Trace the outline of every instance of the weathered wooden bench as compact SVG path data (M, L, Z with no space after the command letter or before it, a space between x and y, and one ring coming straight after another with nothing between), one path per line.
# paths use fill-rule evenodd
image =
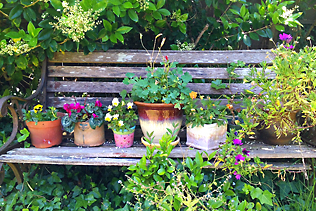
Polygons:
M122 89L131 90L131 86L126 86L122 82L127 72L132 72L139 76L145 77L146 73L145 69L150 56L145 50L109 50L105 52L95 52L88 55L81 53L56 53L52 59L44 61L42 71L41 81L36 92L26 99L21 99L14 96L8 96L0 99L1 116L5 116L9 110L13 120L13 130L9 140L0 148L0 162L9 164L18 175L19 166L13 164L31 163L44 164L75 165L120 166L126 166L134 164L146 153L145 147L140 143L141 131L137 128L133 147L125 149L115 147L113 139L113 133L106 128L106 143L99 147L86 148L74 146L71 136L67 135L60 146L45 149L33 148L14 148L12 144L18 130L25 126L21 118L21 109L39 101L46 107L53 106L62 109L64 103L74 103L73 95L80 96L84 93L91 95L87 100L93 102L98 98L104 105L109 105L114 97L117 97ZM250 70L246 68L238 68L234 71L239 75L230 85L229 88L218 90L211 88L211 81L218 79L227 80L229 77L225 68L232 62L243 61L248 64L256 65L263 61L270 63L271 59L266 57L270 50L235 50L233 51L162 51L157 61L157 66L163 56L168 56L170 61L175 61L184 66L183 70L189 72L197 83L189 83L191 89L202 94L222 95L239 94L252 85L242 82L243 77ZM251 150L250 157L257 157L275 162L271 169L282 169L287 167L293 170L309 169L309 166L298 163L286 162L290 159L316 158L316 149L305 145L271 146L263 144L259 140L248 143L245 147ZM189 149L185 144L185 128L179 134L181 141L181 146L174 149L171 154L171 158L195 157L196 149ZM83 103L84 97L76 97L77 101ZM276 159L280 160L280 163L275 163Z

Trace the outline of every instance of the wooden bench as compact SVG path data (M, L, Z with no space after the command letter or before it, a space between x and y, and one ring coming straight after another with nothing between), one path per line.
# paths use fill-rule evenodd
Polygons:
M20 168L12 164L30 163L45 164L80 165L115 166L126 166L134 164L146 153L146 148L139 142L142 134L138 126L135 135L135 143L133 147L125 149L115 147L112 131L106 129L106 143L99 147L85 148L75 146L72 141L72 136L66 135L61 145L47 149L29 148L15 148L11 144L15 138L17 131L26 125L21 121L21 108L25 108L39 101L46 107L53 106L62 110L64 103L74 103L73 95L82 96L83 92L89 94L88 101L94 102L97 97L104 105L109 105L114 97L117 97L122 89L131 90L131 86L126 86L122 82L127 72L132 72L139 76L145 77L147 63L151 56L143 50L109 50L105 52L95 52L88 55L78 52L56 53L52 59L44 61L42 71L41 81L36 92L26 99L21 99L14 96L8 96L0 99L1 116L5 116L9 110L13 119L13 130L10 138L0 149L0 162L11 164L17 173ZM218 90L211 88L211 81L218 79L227 80L229 77L225 68L232 62L243 61L247 64L258 65L261 61L272 62L267 56L270 51L264 50L205 51L168 51L162 51L156 65L158 65L162 56L168 56L170 61L175 61L184 66L183 70L189 72L197 83L190 83L189 87L194 91L204 94L221 95L240 94L244 89L248 89L251 85L241 81L250 69L238 67L235 71L239 76L230 84L229 88ZM309 169L309 165L287 163L283 160L299 158L316 158L316 149L305 145L271 146L255 141L244 146L250 149L250 157L257 157L268 160L282 159L280 165L272 165L272 169L282 169L286 167L295 170ZM185 144L185 129L182 129L179 134L181 141L181 147L176 147L171 154L171 158L195 157L196 149L189 149ZM84 98L76 97L78 102L83 103ZM224 105L228 102L223 100Z

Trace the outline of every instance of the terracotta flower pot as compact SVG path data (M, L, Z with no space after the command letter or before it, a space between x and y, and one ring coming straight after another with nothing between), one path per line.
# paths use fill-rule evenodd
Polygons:
M74 129L74 143L79 146L97 146L102 145L105 141L105 134L104 129L104 125L103 123L101 127L97 127L94 129L92 129L89 124L89 122L77 122Z
M46 148L58 145L62 142L62 130L61 119L57 119L59 120L49 121L42 121L35 124L35 122L26 122L27 127L30 132L31 141L32 145L33 145L38 148Z
M135 126L129 130L119 131L113 130L114 138L116 146L122 148L127 148L132 146L133 144L134 138Z
M153 138L154 136L153 143L155 144L159 144L159 141L162 137L167 131L168 128L174 131L173 124L177 124L178 130L181 126L183 115L183 113L181 109L174 108L174 104L154 103L133 102L137 105L140 124L143 133L145 137L149 138L147 134L151 134L153 131Z
M218 126L216 122L212 124L204 124L204 126L200 126L192 127L189 124L187 127L187 140L186 145L203 150L218 149L220 145L221 144L225 143L226 139L227 131L227 127L226 123L225 125Z

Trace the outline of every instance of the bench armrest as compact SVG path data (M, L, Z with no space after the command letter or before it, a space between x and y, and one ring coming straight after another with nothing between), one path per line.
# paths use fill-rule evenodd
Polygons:
M46 74L47 60L46 58L43 62L41 74L41 79L40 83L38 87L34 93L28 97L24 99L16 96L7 96L0 98L0 117L3 117L7 115L9 110L12 117L13 125L13 129L9 138L3 145L0 149L0 155L8 151L11 143L15 140L18 131L23 124L22 115L23 117L22 108L26 109L30 104L36 100L38 96L42 93L43 88L46 82Z

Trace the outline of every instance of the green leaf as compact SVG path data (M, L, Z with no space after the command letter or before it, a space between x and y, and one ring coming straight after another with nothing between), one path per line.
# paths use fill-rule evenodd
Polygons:
M115 17L114 13L110 10L108 10L107 13L107 17L109 21L114 22L115 22Z
M19 142L25 141L29 135L30 134L28 130L25 128L21 130L20 129L20 133L23 135L21 136L16 140Z
M38 40L44 40L49 39L52 33L53 33L53 29L44 29L39 33Z
M279 15L278 11L275 11L272 16L272 18L273 24L277 24L279 21Z
M279 31L283 32L285 29L285 27L281 25L275 25L275 28Z
M273 194L271 193L267 190L263 191L263 193L259 198L259 202L260 200L261 204L267 204L271 206L273 206L272 201Z
M53 26L48 23L52 21L51 20L45 19L46 20L42 20L38 25L43 28L53 28L51 27Z
M88 46L87 46L90 52L93 52L96 48L96 43L92 42L90 42Z
M0 4L0 9L4 8L3 7L3 4L1 2Z
M263 37L267 37L267 35L264 30L260 30L256 32L259 36Z
M222 83L222 80L218 79L214 81L212 81L211 86L211 88L215 88L217 90L226 88L226 84Z
M27 58L24 56L22 55L18 57L15 61L16 64L18 68L23 69L23 70L26 69L26 68L28 64Z
M160 175L164 175L165 173L165 169L164 168L160 168L157 173Z
M63 8L62 3L60 0L50 0L51 5L53 6L55 10L61 10L62 12Z
M120 16L121 12L120 8L118 6L114 6L112 9L114 14L118 17Z
M152 13L154 18L157 20L161 20L162 18L161 14L157 11L155 11Z
M27 7L24 11L28 17L29 17L34 21L36 21L36 14L33 9L32 9L29 7Z
M110 37L111 42L113 43L117 43L117 39L115 34L111 34Z
M240 10L240 16L243 17L245 16L247 10L245 6L246 5L242 5L241 9Z
M250 194L253 200L254 199L258 198L259 199L262 194L263 191L258 187L253 189L252 189L250 193Z
M165 0L158 0L157 4L156 8L157 6L157 10L158 9L162 8L165 4Z
M246 46L251 46L251 40L249 36L245 35L244 34L243 39L244 44L248 45Z
M119 0L109 0L109 4L110 3L114 5L120 5L121 3L121 1Z
M234 9L229 9L232 13L236 15L240 15L239 11L238 11Z
M157 21L156 21L155 25L160 28L164 28L166 25L166 20L159 20Z
M6 34L5 35L5 36L10 38L13 39L18 39L22 37L20 33L13 31L11 31Z
M17 5L10 11L9 16L10 20L12 20L20 16L23 12L23 6L20 4Z
M28 32L32 37L36 37L34 36L35 34L35 28L32 22L29 22L28 26L27 27Z
M112 25L111 25L109 21L108 23L108 21L104 19L103 22L104 28L108 31L112 31Z
M125 34L129 32L132 28L133 27L123 26L119 28L118 27L117 32L118 32L122 34Z
M124 2L126 3L123 3L123 7L129 9L129 8L133 8L133 7L132 3L128 2Z
M273 31L272 33L271 29L268 28L265 30L268 37L269 38L273 38Z
M186 157L186 163L187 167L191 170L193 170L193 163L192 159L188 157L187 159Z
M166 9L159 9L159 11L158 9L159 13L165 16L169 16L172 14Z
M131 20L135 21L133 22L138 22L138 16L136 12L134 11L136 10L128 10L128 14Z
M259 36L255 33L251 32L253 33L250 33L249 35L251 39L259 41Z

